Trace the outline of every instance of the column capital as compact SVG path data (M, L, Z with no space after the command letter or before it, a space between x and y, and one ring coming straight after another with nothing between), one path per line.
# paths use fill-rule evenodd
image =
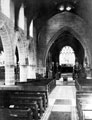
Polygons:
M25 67L29 65L25 64L21 64L18 66L22 66Z
M12 65L5 65L5 85L15 85L15 80L14 67L16 66Z
M14 64L8 65L10 64L6 64L5 67L15 67L15 65Z
M36 67L36 65L33 65L31 64L27 66L33 67Z

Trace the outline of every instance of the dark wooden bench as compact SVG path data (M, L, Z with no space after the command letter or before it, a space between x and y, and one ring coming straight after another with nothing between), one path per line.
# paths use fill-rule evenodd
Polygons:
M41 79L37 80L36 78L36 80L32 79L33 80L28 80L27 82L23 82L21 83L17 82L17 85L13 87L6 87L8 86L2 87L0 89L0 106L6 108L8 108L9 109L12 104L14 107L14 109L23 107L26 108L30 108L32 110L33 114L33 119L38 120L43 114L43 113L48 105L48 93L49 95L51 91L52 91L56 84L55 80L47 79Z
M80 79L76 79L75 81L75 85L78 92L78 90L81 91L86 91L84 92L88 91L92 91L92 79L78 78Z
M0 120L33 120L32 116L32 112L30 108L23 108L25 107L21 108L1 108L0 106Z
M28 97L26 96L24 97L24 96L21 96L19 97L19 96L17 96L15 97L15 96L11 96L11 99L10 99L10 104L15 104L17 106L17 104L15 103L17 100L18 102L23 103L24 101L25 105L34 102L34 101L37 102L38 105L38 111L39 111L41 117L43 113L45 111L43 110L43 103L42 103L42 98L41 97L32 97L30 96L30 97ZM15 102L14 101L15 101Z
M45 93L41 93L37 92L33 93L35 92L25 91L16 91L18 92L13 92L12 95L17 96L30 97L42 97L43 102L43 106L44 110L46 110L47 104L46 96Z
M38 92L42 94L43 92L46 96L46 100L48 105L48 94L50 94L50 93L54 88L56 85L56 81L55 80L47 79L28 79L27 82L18 82L15 84L19 86L24 90L25 90L33 92Z
M44 79L27 79L27 82L16 82L16 85L21 85L19 86L23 85L28 86L26 85L33 87L39 87L40 90L40 88L48 92L49 95L55 87L56 85L56 80L52 79L54 80L50 79L42 78Z
M85 92L81 91L77 91L76 94L76 104L79 117L79 120L86 120L86 118L84 118L84 117L86 113L87 112L91 111L92 113L92 107L91 109L92 104L92 101L89 99L92 99L92 92L86 91L87 92L83 91Z
M18 102L17 103L13 102L13 106L14 104L16 108L22 108L20 107L25 108L31 108L32 112L33 112L32 116L34 120L38 120L40 117L39 113L38 112L38 107L37 102L33 101L35 102L28 103L24 103ZM10 105L9 107L11 107Z
M31 91L19 90L15 91L17 90L13 91L15 90L10 91L12 90L7 90L6 94L10 95L8 96L12 96L16 97L14 96L18 97L22 96L20 97L32 97L30 98L38 97L36 99L40 97L41 99L42 97L42 103L43 105L42 106L44 110L45 110L48 104L48 100L46 92L42 91Z
M48 106L48 94L50 94L52 90L53 90L56 85L56 80L48 79L28 79L27 82L17 82L16 85L20 86L22 90L26 90L29 91L37 93L35 92L37 92L41 94L43 94L43 92L46 96L46 106Z
M38 97L32 96L25 94L25 91L23 95L23 91L18 91L17 92L12 90L11 92L10 90L8 91L3 90L5 91L0 91L0 106L4 106L5 108L9 108L9 106L14 105L16 107L20 106L19 107L23 106L27 107L26 106L28 107L29 105L32 110L34 114L33 117L34 115L35 120L38 120L38 116L40 118L42 116L43 112L43 104L42 97L40 96L41 97L37 96ZM39 110L39 115L38 113ZM19 92L19 94L17 93ZM22 92L22 94L20 93ZM16 93L18 94L15 94Z

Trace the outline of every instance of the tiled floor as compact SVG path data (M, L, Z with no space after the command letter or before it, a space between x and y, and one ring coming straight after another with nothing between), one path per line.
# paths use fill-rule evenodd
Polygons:
M71 115L71 120L77 120L76 111L76 94L75 96L76 90L74 85L74 81L70 81L65 83L61 80L61 79L57 81L57 85L50 95L49 96L49 106L46 111L41 120L48 120L49 117L51 113L52 111L52 113L54 112L58 113L57 112L59 113L60 112L65 112L69 113L70 111ZM71 82L71 85L70 83Z

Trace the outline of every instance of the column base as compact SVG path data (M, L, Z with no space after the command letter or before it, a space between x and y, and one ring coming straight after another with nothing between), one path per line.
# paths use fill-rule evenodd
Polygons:
M21 65L20 68L20 82L27 82L27 74L28 70L27 69L27 65Z
M6 65L5 68L5 85L15 85L15 76L14 69L14 65Z

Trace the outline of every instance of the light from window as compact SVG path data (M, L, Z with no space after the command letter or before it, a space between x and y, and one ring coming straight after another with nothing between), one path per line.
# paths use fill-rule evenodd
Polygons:
M75 55L73 50L70 46L67 46L63 47L63 48L60 53L59 59L60 65L63 64L69 64L74 65L75 63Z
M64 5L61 5L59 8L60 11L63 11L64 9Z
M30 36L33 37L33 21L32 19L30 26Z
M19 12L19 27L23 29L24 31L24 6L22 5Z
M70 11L72 9L71 6L67 6L66 9L68 11Z

